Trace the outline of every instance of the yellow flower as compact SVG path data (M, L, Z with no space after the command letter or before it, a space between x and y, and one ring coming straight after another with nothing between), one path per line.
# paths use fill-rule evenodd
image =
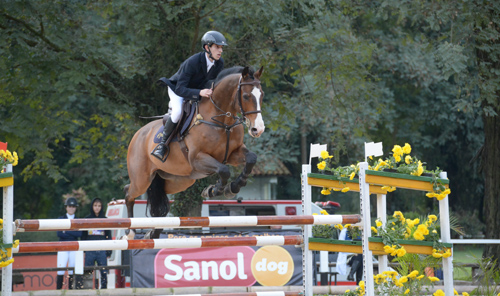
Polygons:
M341 230L344 228L341 224L338 224L334 225L335 228Z
M392 150L394 156L399 156L403 154L403 148L402 150L401 146L397 145L395 145Z
M408 154L405 158L405 162L406 164L410 164L412 160L411 156L409 155Z
M434 282L439 281L439 278L435 277L431 277L433 276L429 277L428 277L431 282Z
M420 273L416 270L412 271L408 276L408 277L413 279L414 278Z
M449 188L447 189L446 190L441 193L447 195L448 195L452 192L451 191Z
M404 147L402 149L404 154L410 154L411 152L411 146L407 143L405 143Z
M359 283L359 287L363 290L365 290L365 282L364 281L360 281Z
M469 293L465 292L463 292L462 295L465 296L469 296Z
M331 193L330 189L322 189L321 192L322 195L330 195Z
M394 158L395 156L395 160L396 162L400 162L402 160L400 155L395 155Z
M440 289L439 289L432 295L437 296L445 296L445 293Z
M410 291L410 289L407 289L404 293L405 295L409 293Z
M374 221L376 222L376 226L379 227L383 226L382 225L382 222L378 220Z
M321 210L320 213L324 215L329 215L327 211L325 210Z
M317 164L317 168L320 170L324 170L326 166L326 163L327 162L323 161Z
M351 226L351 224L346 224L345 223L344 228L347 228Z
M345 187L340 191L344 193L349 191L350 189L350 187Z
M355 172L352 172L349 177L350 180L354 180L353 179L355 175Z
M437 194L433 192L430 192L425 195L429 198L432 198L437 196Z
M437 200L443 200L446 196L447 195L440 193L442 194L438 194L436 197Z
M372 226L371 229L376 235L378 232L376 228Z
M445 253L442 254L442 256L443 258L447 258L451 256L452 254L450 249L447 249Z
M455 288L454 290L454 295L459 295L457 291L456 290Z
M19 240L15 240L12 247L15 248L17 248L19 245Z
M334 156L330 156L328 152L326 151L322 151L319 153L321 153L320 155L322 159L332 158Z
M14 258L12 258L8 260L3 262L0 262L0 267L2 267L2 268L7 266L14 262Z
M332 187L333 191L337 191L337 192L341 190L342 189L337 188L333 188Z
M384 252L391 254L390 253L394 252L394 248L393 248L390 246L385 245L383 248L384 248Z
M404 256L406 253L406 249L405 251L404 247L401 248L396 251L397 256L400 257Z
M429 215L428 218L431 222L431 223L437 221L437 216L433 215Z
M424 276L425 275L421 275L416 278L419 280L421 280Z
M398 218L400 221L404 221L405 219L402 213L403 212L397 211L395 211L393 215L394 218Z

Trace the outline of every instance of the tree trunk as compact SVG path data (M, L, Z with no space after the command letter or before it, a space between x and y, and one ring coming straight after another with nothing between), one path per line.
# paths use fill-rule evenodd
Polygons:
M484 195L484 216L486 227L486 232L485 237L488 239L500 239L500 116L489 116L483 115L484 129L485 139L482 157L482 162L485 186ZM497 260L497 264L500 264L500 244L490 244L484 249L483 257L493 257ZM497 102L495 110L500 115L500 97L497 97Z

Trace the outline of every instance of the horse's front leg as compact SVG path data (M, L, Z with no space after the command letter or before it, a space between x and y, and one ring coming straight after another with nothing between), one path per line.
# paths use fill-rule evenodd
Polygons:
M212 198L218 196L222 194L229 178L230 178L230 172L229 167L221 163L211 156L207 154L203 153L199 153L196 157L194 161L192 166L195 171L201 172L207 174L207 176L216 173L219 175L219 179L215 185L211 185L204 189L201 195L205 198Z
M244 162L245 164L243 170L237 178L229 184L225 186L224 191L224 196L227 198L234 198L241 188L242 187L246 186L247 180L252 171L253 168L257 161L257 155L251 151L246 148L243 144L240 148L231 154L228 160L230 164L238 165Z

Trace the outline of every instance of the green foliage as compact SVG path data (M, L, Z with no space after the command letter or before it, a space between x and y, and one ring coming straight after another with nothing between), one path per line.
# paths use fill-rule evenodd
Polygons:
M201 206L204 200L201 196L202 191L208 186L215 183L217 179L215 175L213 175L204 179L197 180L193 185L184 191L179 193L175 194L174 202L171 207L171 211L174 216L179 217L188 217L193 216L197 217L201 216Z
M332 239L336 239L338 238L338 234L336 228L332 225L313 225L312 228L312 233L313 237L318 238Z
M488 258L483 258L478 260L479 266L481 271L478 277L478 288L474 289L471 295L483 295L494 296L500 294L500 271L498 268L497 259L490 257Z

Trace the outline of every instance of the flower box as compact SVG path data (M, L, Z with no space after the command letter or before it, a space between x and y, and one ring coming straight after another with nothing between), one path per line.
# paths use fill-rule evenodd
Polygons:
M342 252L355 253L362 254L362 246L361 241L351 241L317 238L309 238L309 250L321 251ZM398 240L399 244L404 247L407 253L418 254L431 255L433 248L433 242L428 241L406 240ZM373 253L375 255L388 255L384 252L382 238L370 237L369 240L369 248ZM452 248L452 244L445 243L445 248Z
M402 247L404 247L407 253L417 254L432 255L433 245L433 241L407 240L396 240ZM369 242L370 246L369 249L375 253L382 252L386 254L383 249L384 245L382 242L382 238L378 237L370 237ZM443 243L446 249L452 249L452 244L448 243Z
M7 172L5 173L0 173L0 187L4 187L11 186L14 184L13 177L13 173L11 172Z
M372 184L384 186L390 186L400 188L433 192L432 177L420 176L415 176L406 174L380 171L366 170L366 182ZM438 181L442 183L445 188L449 188L449 179L438 179ZM371 193L371 186L370 191Z
M308 173L308 185L313 186L319 187L334 188L342 189L348 186L350 191L359 192L359 179L355 178L351 180L349 178L345 178L341 177L340 179L335 176L315 173ZM387 194L386 190L381 189L382 186L374 185L370 185L370 193L377 194Z

